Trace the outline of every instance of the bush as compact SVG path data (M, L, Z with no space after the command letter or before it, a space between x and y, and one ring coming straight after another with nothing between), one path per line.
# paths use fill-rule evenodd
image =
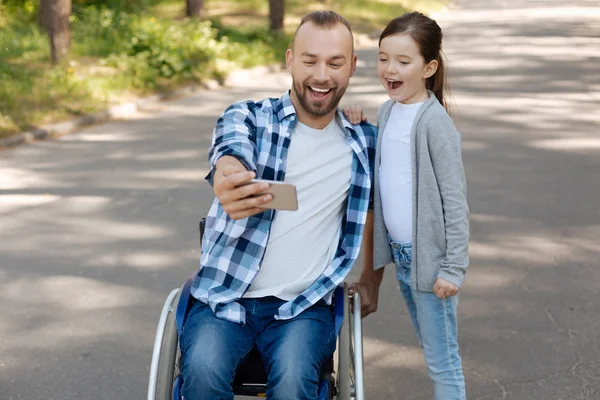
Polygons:
M166 89L188 82L198 82L210 78L222 79L235 67L249 67L271 63L283 57L289 37L272 37L266 29L238 30L221 26L218 21L210 21L161 19L145 13L127 11L127 7L82 6L93 1L76 0L71 18L72 38L71 52L64 65L50 66L48 37L37 25L36 2L11 0L11 4L0 3L11 11L0 35L0 134L30 127L49 118L54 120L104 107L108 102L117 101L127 92L142 94L158 89ZM146 0L138 0L130 4L141 4Z

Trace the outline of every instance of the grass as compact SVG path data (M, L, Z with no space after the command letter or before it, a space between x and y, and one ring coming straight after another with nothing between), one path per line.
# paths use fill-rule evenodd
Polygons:
M185 84L214 78L222 79L234 68L281 62L295 27L305 13L318 9L333 9L350 20L356 33L368 33L381 28L393 17L418 6L420 11L429 12L444 5L444 0L357 0L286 1L285 34L273 36L268 31L268 2L264 0L205 0L209 22L192 21L183 17L185 2L180 0L74 0L72 23L72 46L68 59L60 66L51 66L47 36L37 27L36 1L0 1L0 138L42 125L60 121L96 111L138 96L172 89ZM101 7L93 4L111 2L112 7Z

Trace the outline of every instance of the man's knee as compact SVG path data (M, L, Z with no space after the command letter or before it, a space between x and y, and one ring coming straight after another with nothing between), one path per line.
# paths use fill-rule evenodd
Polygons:
M269 377L269 388L267 394L268 397L274 400L286 400L290 399L303 400L310 400L318 398L318 391L320 372L320 367L314 363L298 362L293 362L285 366L280 364L277 368L273 368Z
M235 372L236 366L252 347L252 340L240 326L231 322L217 319L208 307L195 304L188 317L181 338L183 387L182 392L185 399L222 399L233 398L231 386Z
M233 398L231 385L233 378L235 366L227 362L223 354L218 354L210 344L211 343L198 343L188 348L182 356L182 371L183 381L182 393L186 399L201 399L217 398L222 399L230 397Z

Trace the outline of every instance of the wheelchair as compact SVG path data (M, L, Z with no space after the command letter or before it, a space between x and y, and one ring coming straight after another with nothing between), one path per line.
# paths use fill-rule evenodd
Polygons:
M334 354L324 366L320 380L318 400L364 400L362 333L362 325L360 311L360 297L357 292L350 298L348 294L348 285L344 283L335 289L332 309L337 337L336 349ZM179 347L179 335L194 300L190 293L194 275L192 275L181 288L173 289L166 298L159 320L153 349L148 388L147 400L182 400L180 392L183 380L180 373L181 361L181 353ZM265 397L267 378L267 374L259 354L255 348L237 370L233 383L233 389L235 396ZM203 234L203 220L200 224L200 242ZM354 313L350 312L352 302Z

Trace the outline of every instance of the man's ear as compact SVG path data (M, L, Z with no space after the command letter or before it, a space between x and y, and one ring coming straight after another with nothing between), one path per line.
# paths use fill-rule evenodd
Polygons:
M354 76L355 71L357 66L357 55L355 54L353 54L351 64L352 62L351 69L351 77Z
M292 49L287 49L286 54L286 65L289 71L290 69L291 71L293 60L293 53Z
M429 78L435 74L438 68L439 64L437 60L433 60L427 64L424 69L423 79L427 79Z

